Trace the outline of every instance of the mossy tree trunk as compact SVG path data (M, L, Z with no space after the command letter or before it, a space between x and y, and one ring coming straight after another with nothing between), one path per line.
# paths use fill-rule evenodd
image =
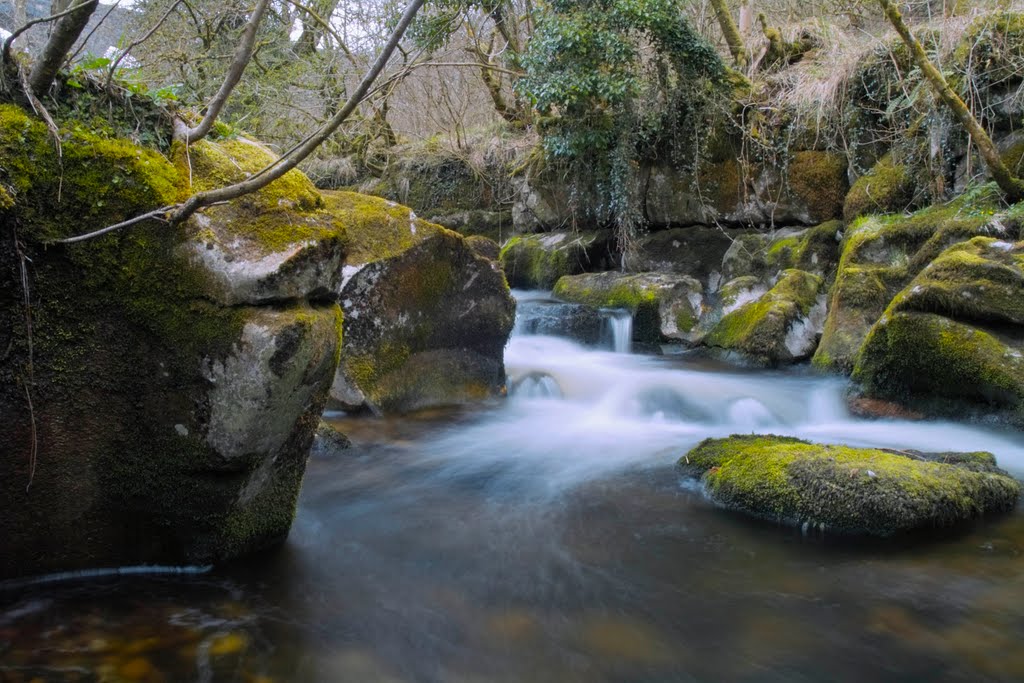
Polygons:
M741 34L734 20L727 4L726 0L710 0L726 42L737 66L744 69L748 63L747 51Z
M36 96L42 96L48 91L65 59L67 54L81 34L98 5L98 0L81 0L75 6L75 10L59 19L28 78L29 87ZM55 5L62 12L65 7L70 7L70 3L65 0Z
M958 121L965 127L972 138L993 178L1009 201L1016 202L1024 200L1024 181L1014 176L1004 163L993 141L963 101L952 89L942 74L929 59L923 47L909 29L897 7L889 0L878 0L884 13L912 54L915 62L941 99L953 112Z

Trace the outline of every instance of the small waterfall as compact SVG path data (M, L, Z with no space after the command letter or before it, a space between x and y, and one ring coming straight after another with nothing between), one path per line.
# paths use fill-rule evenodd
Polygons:
M631 312L625 311L610 311L606 318L612 341L612 346L615 353L631 353L633 319Z

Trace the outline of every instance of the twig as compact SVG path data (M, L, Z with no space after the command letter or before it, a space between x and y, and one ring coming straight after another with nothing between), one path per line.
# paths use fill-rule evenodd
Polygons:
M15 249L19 258L21 281L23 292L23 299L28 357L27 364L27 380L23 377L23 383L25 391L30 420L29 478L26 486L26 493L30 488L33 482L36 469L38 450L38 440L37 425L31 393L31 388L34 384L34 355L33 332L30 288L27 265L29 261L23 250L15 228L13 236Z
M184 0L176 0L171 6L149 31L138 39L132 42L120 52L110 67L105 86L105 89L109 90L112 80L117 69L120 64L129 54L131 50L148 40L156 32Z
M104 234L149 220L157 220L163 222L167 222L167 214L177 208L175 205L169 205L140 215L119 223L88 233L68 238L57 240L56 243L65 244L80 242L100 236Z

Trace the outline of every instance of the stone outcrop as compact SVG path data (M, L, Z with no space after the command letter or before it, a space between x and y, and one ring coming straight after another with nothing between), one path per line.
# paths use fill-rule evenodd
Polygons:
M184 225L143 224L74 245L53 245L54 240L98 228L178 200L192 190L239 179L273 159L265 149L243 140L206 141L191 148L189 168L180 148L164 153L74 127L65 132L60 162L44 125L11 105L0 107L0 217L4 232L0 246L0 343L6 351L0 370L0 482L0 530L6 551L0 556L0 577L136 564L201 565L227 560L283 541L290 527L309 448L337 365L341 316L332 288L340 281L344 236L307 179L294 171L255 195L205 211Z
M582 233L557 232L513 237L505 243L500 252L500 261L511 286L526 289L551 289L561 276L611 269L613 265L613 236L609 230Z

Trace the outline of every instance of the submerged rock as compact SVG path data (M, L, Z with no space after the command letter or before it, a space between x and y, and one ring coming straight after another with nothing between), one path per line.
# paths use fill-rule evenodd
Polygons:
M988 414L997 411L1016 424L1024 425L1024 245L988 238L977 238L948 248L894 298L879 321L873 327L858 358L854 374L868 396L927 406L934 412Z
M662 339L689 340L702 312L703 288L697 280L689 276L660 273L627 274L611 272L561 277L556 284L553 293L557 298L596 307L625 309L633 314L633 340L643 342L657 342Z
M554 336L567 338L588 345L596 345L604 341L608 331L608 319L600 310L592 306L541 300L518 301L516 316L516 330L517 334Z
M757 282L733 281L724 288L725 315L708 333L702 342L707 346L741 353L745 357L759 363L769 365L792 362L811 357L826 319L826 299L820 292L823 283L819 276L797 270L787 270L782 273L778 282L766 293L758 297Z
M326 193L329 208L347 227L351 253L340 298L345 317L341 362L332 390L332 398L348 408L367 406L379 412L400 413L434 406L469 402L503 394L505 387L503 350L514 321L515 304L499 266L489 258L479 255L468 241L456 233L418 219L408 208L375 198L347 193Z
M986 515L1013 510L1021 491L1020 483L996 467L995 457L988 453L957 453L929 454L815 444L789 437L752 435L705 440L678 462L683 471L702 480L711 499L719 504L773 522L835 533L886 537L919 530L948 527Z
M212 207L182 226L143 224L77 244L55 245L54 240L95 229L178 200L189 191L240 180L274 158L262 146L244 140L206 141L193 146L188 159L178 147L168 155L76 128L63 133L63 157L59 159L43 124L10 105L0 108L0 164L5 168L4 186L11 199L2 210L9 231L17 224L19 247L7 236L0 244L0 344L6 351L0 370L0 442L5 446L0 462L0 577L136 564L201 565L224 561L281 542L289 531L308 452L337 362L341 313L330 290L340 281L343 241L316 190L302 174L293 171L261 191L229 204ZM29 311L23 307L23 262L28 285Z

